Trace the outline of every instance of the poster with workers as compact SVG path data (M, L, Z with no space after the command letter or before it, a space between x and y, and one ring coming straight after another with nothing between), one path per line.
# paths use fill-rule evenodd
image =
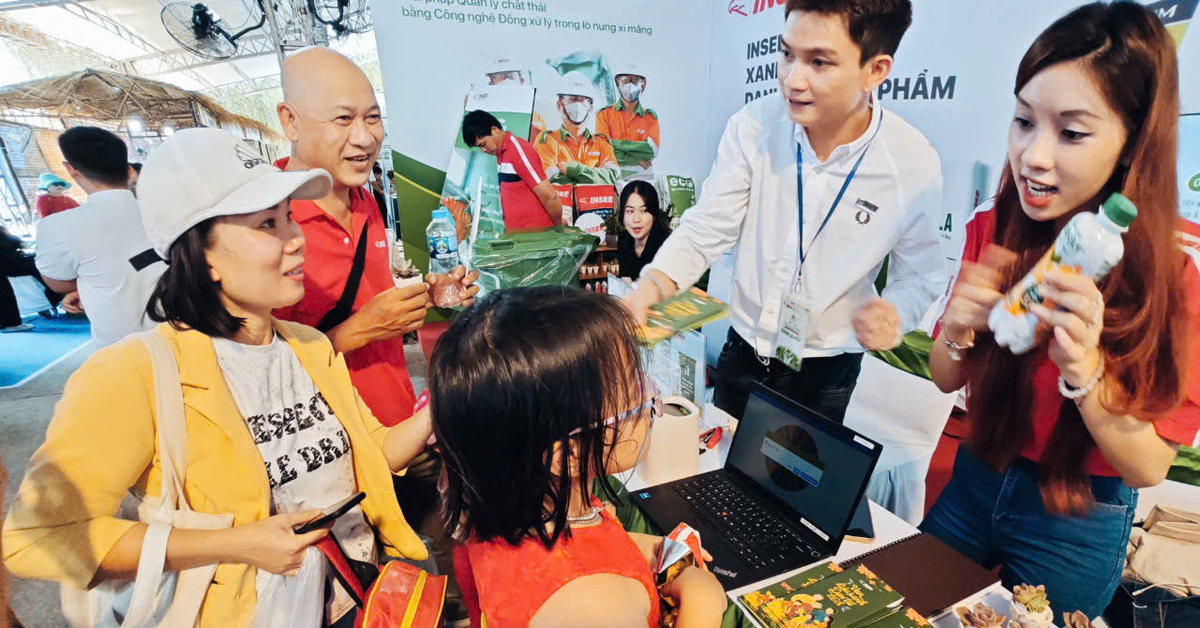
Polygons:
M494 95L532 89L534 97L527 127L498 114L503 130L528 143L533 152L515 160L518 176L532 165L569 203L575 186L611 186L614 198L627 180L672 181L698 189L698 183L711 165L716 139L710 127L706 99L697 91L707 80L710 17L702 12L678 10L678 5L621 0L600 3L571 0L520 3L520 9L406 1L374 3L376 27L394 35L377 41L381 58L412 60L384 65L384 83L400 213L400 236L410 257L420 268L425 230L431 212L449 196L463 201L474 192L465 175L485 172L471 165L484 163L483 148L465 147L461 134L467 96L487 94L479 109L491 112L520 110L495 106ZM681 55L662 56L662 49L680 50ZM563 202L563 217L570 218L573 209ZM664 193L664 210L669 210L669 194ZM515 174L496 172L501 181Z

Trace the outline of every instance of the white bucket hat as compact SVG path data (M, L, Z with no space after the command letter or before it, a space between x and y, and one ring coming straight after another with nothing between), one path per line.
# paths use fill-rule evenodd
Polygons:
M154 150L143 166L137 186L143 222L148 237L157 254L166 259L172 243L197 224L214 217L247 214L270 208L289 197L300 200L322 198L332 187L332 177L322 169L285 172L269 163L256 151L237 137L223 130L210 128L190 128L178 131Z

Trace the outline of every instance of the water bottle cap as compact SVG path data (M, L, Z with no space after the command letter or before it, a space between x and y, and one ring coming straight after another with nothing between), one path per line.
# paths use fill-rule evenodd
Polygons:
M1114 193L1109 198L1102 206L1102 210L1106 217L1112 222L1123 229L1127 229L1137 216L1137 208L1128 198L1118 193Z

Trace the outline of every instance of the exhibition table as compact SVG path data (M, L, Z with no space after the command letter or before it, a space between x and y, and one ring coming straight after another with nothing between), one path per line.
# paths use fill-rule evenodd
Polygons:
M755 626L765 628L752 617L737 600L741 595L783 580L821 563L832 561L841 563L918 533L918 529L872 501L869 505L876 537L869 544L845 540L834 556L728 592L730 603L722 624L723 628ZM635 470L608 478L610 482L617 490L624 503L617 507L618 517L628 530L633 532L660 533L626 497L628 491L635 491L647 487L646 483ZM1011 593L998 583L965 600L967 606L982 601L1002 614L1010 615ZM700 455L698 474L721 468L728 456L732 435L728 433L716 447ZM701 423L701 430L730 424L731 417L710 403L705 406ZM933 624L938 628L959 628L961 624L952 612L934 620ZM1097 628L1108 628L1101 618L1092 621Z

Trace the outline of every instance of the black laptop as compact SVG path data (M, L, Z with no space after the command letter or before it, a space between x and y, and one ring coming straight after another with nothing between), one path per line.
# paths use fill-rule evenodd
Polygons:
M796 569L835 554L861 500L883 446L844 426L835 423L759 384L752 392L732 442L725 468L634 492L633 499L658 527L667 533L684 521L700 532L702 546L715 558L708 566L727 590L736 588Z

